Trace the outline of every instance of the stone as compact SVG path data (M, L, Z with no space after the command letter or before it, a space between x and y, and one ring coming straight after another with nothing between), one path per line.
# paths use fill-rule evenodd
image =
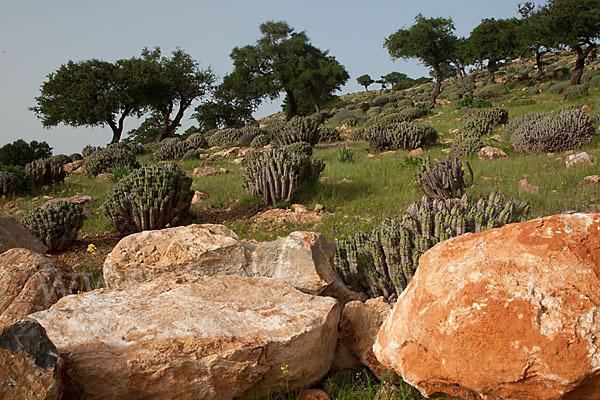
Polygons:
M317 389L305 389L300 392L300 393L298 397L298 400L330 400L329 396L323 390Z
M373 158L376 156L374 154L368 153L367 156L367 158Z
M241 147L230 147L217 152L211 154L210 158L215 159L221 158L225 158L238 154L241 149Z
M395 378L395 373L382 366L375 356L372 349L374 343L378 332L381 326L390 313L392 309L391 305L385 302L383 297L370 299L365 302L357 301L350 302L345 305L342 314L340 325L340 337L339 341L344 341L350 353L357 357L363 365L369 368L378 379L391 381Z
M445 148L441 150L443 153L448 154L452 152L452 148Z
M42 254L46 253L47 247L43 242L32 234L25 226L15 219L7 215L0 214L0 254L12 248L24 248Z
M567 150L569 151L565 151L565 155L570 156L568 155L573 155L574 153L574 151L572 150Z
M443 140L442 143L443 144L451 144L453 143L453 139L451 138L447 138Z
M381 155L392 155L397 153L397 151L391 150L383 152L382 151Z
M46 203L42 206L45 207L51 204L61 201L65 201L81 205L83 207L88 205L93 202L97 200L97 198L91 196L85 195L75 195L70 197L64 198L56 198L46 201Z
M314 208L314 212L317 213L321 213L323 211L324 207L322 204L316 204Z
M71 162L64 165L63 164L63 169L68 173L72 173L76 171L80 170L84 163L84 160L76 160Z
M533 185L529 183L527 179L521 179L519 182L518 186L518 190L523 192L532 193L539 193L540 189L538 186Z
M192 205L197 204L209 198L210 197L206 194L202 192L195 190L194 193L191 203Z
M233 164L242 164L242 163L244 159L245 158L237 158L230 161Z
M293 204L292 207L293 212L299 214L308 213L308 209L305 205L299 204Z
M46 330L64 362L63 375L69 380L72 398L99 399L227 399L264 396L314 385L327 373L332 362L340 307L335 299L304 294L280 280L261 277L215 276L198 278L185 282L162 279L132 287L125 291L102 289L63 298L49 310L31 315L31 319L38 321Z
M484 146L478 153L478 158L482 160L485 159L494 159L503 158L507 157L507 155L503 150L489 146Z
M463 235L438 244L421 256L418 269L406 290L402 293L378 334L374 349L377 359L385 366L394 370L426 396L438 392L461 398L560 399L598 399L600 391L600 252L600 214L562 214L506 226L479 233Z
M553 158L555 155L555 153L553 152L548 152L547 155L549 158Z
M420 147L418 148L413 150L409 152L408 156L411 157L416 157L420 156L424 152L422 148Z
M399 393L398 387L392 383L388 382L384 382L384 383L378 391L375 396L373 400L392 400L396 399Z
M143 282L147 282L162 276L178 278L219 275L262 276L277 278L306 293L321 295L330 295L337 298L343 303L361 298L359 294L349 290L333 270L333 260L335 253L335 245L327 242L321 234L308 232L293 232L287 237L259 244L242 242L233 231L223 225L197 224L184 227L177 227L137 233L123 238L108 255L104 262L103 273L106 284L109 288L124 288Z
M598 175L590 175L592 176L588 176L584 177L584 183L588 185L598 185L600 182L600 176Z
M197 167L193 169L192 176L195 178L218 175L228 173L229 171L224 168L215 168L211 166L204 166L202 167Z
M581 166L590 166L596 164L596 158L592 156L585 152L574 154L568 156L565 162L567 168L571 168Z
M74 293L79 287L79 275L59 259L45 256L30 250L15 248L0 254L0 328L14 323L31 313L47 309L61 298Z
M496 134L491 137L492 140L496 142L501 142L503 141L503 137L500 135Z
M21 321L7 327L0 332L0 398L7 400L11 399L18 400L24 399L31 400L57 400L61 398L62 392L62 384L60 378L61 361L55 346L48 337L44 329L39 323L32 321Z
M109 183L110 181L110 180L109 176L105 173L101 173L96 176L96 181L99 183Z

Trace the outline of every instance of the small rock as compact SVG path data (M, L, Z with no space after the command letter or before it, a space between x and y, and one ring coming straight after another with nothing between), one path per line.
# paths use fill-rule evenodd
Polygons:
M323 211L324 207L322 204L316 204L314 208L314 212L319 213L321 213Z
M565 155L573 155L574 153L574 151L572 150L567 150L569 151L565 151Z
M541 190L540 189L539 187L531 184L526 180L528 179L521 179L519 182L518 186L518 190L524 192L533 193L537 193Z
M453 139L451 138L447 138L441 141L443 142L440 143L445 144L449 144L453 143Z
M590 185L596 185L600 183L600 176L596 175L592 175L590 176L586 176L584 179L584 183Z
M551 158L555 156L555 153L553 152L548 152L547 155L550 159Z
M559 157L555 158L555 161L559 162L562 161L562 157Z
M392 155L397 153L397 151L389 150L391 151L387 151L380 153L383 155Z
M238 154L241 149L241 147L232 147L230 148L224 149L218 152L214 153L209 157L212 159L221 158L225 158L230 156L233 155Z
M376 156L374 155L369 153L368 155L367 153L367 158L373 158Z
M206 194L202 192L196 190L195 192L194 190L194 195L191 202L192 205L196 204L204 200L208 199L209 196Z
M224 168L218 168L218 169L211 166L205 166L203 167L198 167L194 169L192 174L194 178L204 177L207 176L211 176L228 173L230 171L228 171Z
M408 156L411 157L416 157L422 154L423 153L423 149L420 147L416 149L415 149L410 152Z
M243 162L243 158L237 158L232 160L231 159L230 163L235 164L241 164Z
M301 214L306 213L308 212L308 208L304 205L300 204L293 204L292 206L292 210L296 213Z
M482 160L485 159L494 159L503 158L507 157L507 155L503 150L489 146L484 146L478 153L478 158Z
M502 142L503 140L502 136L497 134L493 136L492 135L491 139L496 142Z
M68 163L63 166L63 168L67 173L71 173L80 169L83 165L84 161L82 160L75 160L75 161Z
M451 153L452 149L453 148L445 148L441 150L442 152L447 154Z
M300 394L298 398L300 400L329 400L329 396L323 391L319 389L305 389L300 392Z
M376 394L373 400L392 400L396 398L398 394L399 391L397 386L390 382L385 382L384 384L379 390Z
M451 134L457 134L459 131L459 129L450 129L449 132Z
M100 183L106 183L110 182L110 179L106 173L101 173L96 176L96 181Z
M70 197L64 198L57 198L49 200L42 206L45 207L51 204L61 201L65 201L81 205L83 207L97 200L97 198L91 196L83 195L75 195Z
M1 254L12 248L25 248L41 254L46 253L47 247L41 240L34 236L25 226L15 219L7 215L0 214L0 254Z
M596 158L592 156L585 152L581 152L581 153L569 155L565 162L567 168L571 168L579 166L590 165L594 165L596 162Z

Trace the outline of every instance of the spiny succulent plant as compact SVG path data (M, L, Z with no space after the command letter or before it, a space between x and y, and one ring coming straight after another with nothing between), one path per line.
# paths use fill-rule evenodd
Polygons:
M491 127L491 123L488 119L473 115L473 116L466 117L461 126L461 130L464 131L468 130L476 132L481 136L487 135L490 131Z
M62 182L66 175L63 165L60 159L51 158L38 159L26 165L25 168L27 174L30 178L33 185L38 186L50 185L56 182Z
M332 127L322 126L319 129L320 142L326 142L331 143L338 142L342 140L341 136L338 130Z
M86 158L96 151L100 150L103 148L100 146L96 146L86 145L82 150L82 154L83 158Z
M239 144L242 134L240 130L235 128L227 128L218 131L213 134L207 138L207 142L209 147L222 146L234 146Z
M468 161L464 165L458 158L448 156L446 160L433 163L432 165L429 159L421 165L415 179L423 194L434 199L449 199L461 197L466 189L473 185L473 171ZM467 171L471 179L464 180Z
M248 125L240 129L241 136L240 139L240 144L244 147L251 147L251 144L254 139L255 138L263 133L259 127L255 125Z
M354 128L350 133L348 138L352 141L367 141L368 139L368 130L364 128Z
M174 138L170 140L163 141L160 147L158 147L154 153L155 160L159 161L178 160L182 158L187 152L191 150L196 151L196 150L192 143L186 140L179 138Z
M188 213L193 195L190 189L192 181L176 164L160 165L155 164L148 166L143 166L125 177L114 186L103 205L104 213L120 233L125 234L147 230L160 229L168 225L173 226Z
M263 204L272 206L282 201L290 202L301 184L306 181L317 181L325 166L322 160L312 158L304 152L291 150L285 147L281 147L262 151L252 152L245 157L243 162L245 169L242 179L245 191L251 196L263 198Z
M69 157L71 160L72 161L82 160L83 158L82 154L78 153L74 153L70 155L69 156Z
M75 203L64 201L60 201L35 209L24 216L23 220L24 224L31 228L37 237L41 239L48 247L49 251L57 251L66 249L74 242L85 218L83 214L83 208L79 205Z
M503 196L493 192L488 199L473 201L466 195L459 199L436 200L426 197L410 205L400 219L387 219L369 234L361 232L351 237L338 240L335 259L335 270L353 290L362 291L373 297L383 296L390 301L395 301L409 283L417 268L420 255L438 243L468 232L477 232L499 227L512 222L521 222L529 218L529 205L525 203L505 200Z
M94 152L86 158L83 167L84 171L89 174L94 176L107 171L111 168L121 165L126 165L135 163L135 156L137 149L130 145L125 143L118 143L110 145L103 149Z
M480 133L478 131L471 129L464 130L460 130L458 134L454 137L452 145L452 154L457 157L467 157L472 155L478 152L483 146Z
M462 110L466 117L473 116L482 118L488 121L492 126L504 124L508 123L509 117L508 111L501 107L495 107L491 109L487 110L478 109L476 108L466 107L462 109Z
M376 151L395 150L399 149L412 150L422 146L434 144L437 139L438 135L434 128L429 125L413 122L402 122L385 126L377 125L370 128L368 134L370 147Z
M186 141L191 144L194 148L198 149L199 148L207 148L208 144L206 136L202 133L198 132L193 134L186 138Z
M21 181L19 177L15 174L10 172L0 171L0 196L10 196L14 194L18 193L21 186Z
M312 146L316 145L319 141L319 125L317 121L311 118L296 116L286 123L273 137L272 142L277 146L283 146L298 142L304 142L308 143Z
M250 144L250 147L255 148L255 149L262 148L268 144L270 140L269 139L268 135L264 134L260 134L255 137Z

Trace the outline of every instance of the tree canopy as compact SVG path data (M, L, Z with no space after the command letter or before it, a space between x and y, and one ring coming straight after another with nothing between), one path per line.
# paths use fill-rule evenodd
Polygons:
M420 14L415 17L415 23L409 28L404 28L399 30L385 39L384 45L392 58L399 58L404 59L417 58L425 65L430 68L436 79L437 83L428 107L433 107L438 96L441 90L441 85L444 78L443 69L443 65L450 63L455 49L456 39L454 32L455 28L451 18L427 18Z
M362 86L365 87L365 90L368 91L368 86L374 83L375 82L367 73L356 78L357 83Z
M13 166L23 166L35 160L52 156L52 148L45 142L31 141L29 144L22 139L18 139L18 140L0 147L0 165Z

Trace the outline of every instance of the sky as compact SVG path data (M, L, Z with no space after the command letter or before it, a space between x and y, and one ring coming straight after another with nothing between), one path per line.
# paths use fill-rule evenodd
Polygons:
M112 137L109 127L71 127L60 125L47 129L29 108L35 105L35 99L48 75L70 60L77 61L94 58L112 62L118 59L139 56L142 48L159 46L165 55L179 47L197 60L202 68L210 67L220 79L233 69L229 54L234 47L254 44L260 35L258 25L269 20L283 20L298 31L305 31L315 46L330 53L347 69L351 78L339 94L365 90L356 83L356 77L366 73L375 79L392 71L402 72L414 78L428 75L428 70L416 60L392 60L383 45L384 39L401 28L410 26L419 12L427 17L450 17L454 20L457 36L465 36L486 17L504 18L516 16L519 0L423 0L419 1L391 0L211 0L182 1L128 0L51 0L0 0L0 146L18 139L44 141L49 143L55 154L80 152L85 145L106 145ZM267 101L255 112L255 119L279 111L281 101ZM141 121L129 117L125 122L125 132L138 126ZM194 124L189 109L184 119L181 131Z

